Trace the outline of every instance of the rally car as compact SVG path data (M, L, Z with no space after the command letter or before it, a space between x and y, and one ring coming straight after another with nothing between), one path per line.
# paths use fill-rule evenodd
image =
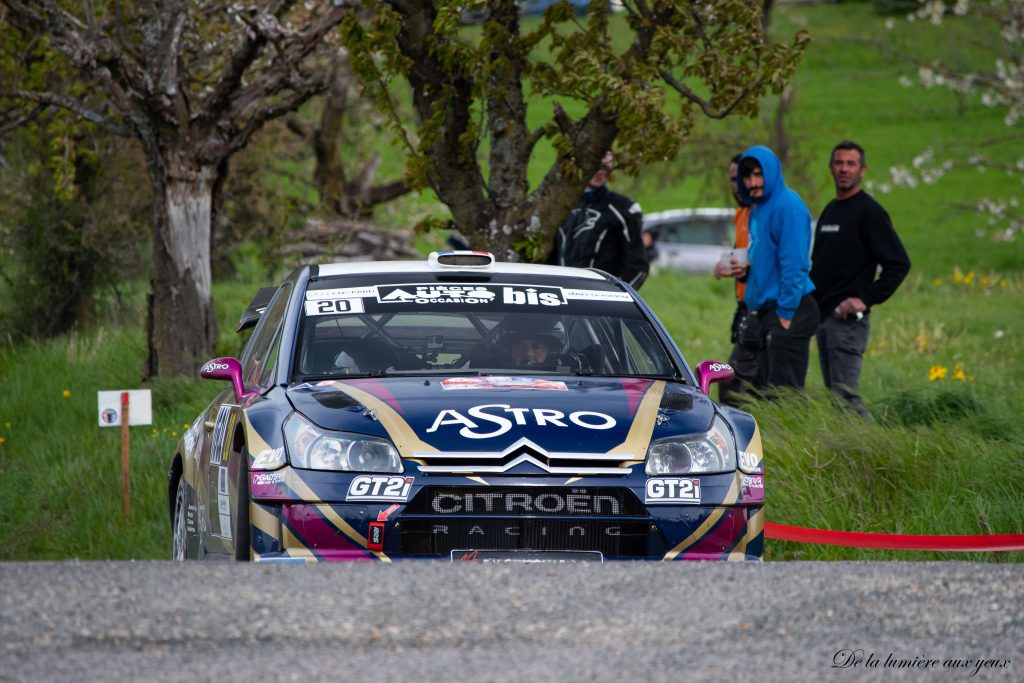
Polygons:
M258 562L375 561L431 558L452 561L760 560L763 548L764 488L761 440L755 419L745 412L717 405L708 397L709 384L734 376L728 364L705 360L692 371L647 304L626 284L602 271L498 262L487 252L435 252L425 261L328 264L299 268L278 286L260 291L239 322L239 331L255 326L240 358L216 358L202 366L202 377L228 381L220 395L194 420L177 447L169 472L169 504L174 559L231 558Z

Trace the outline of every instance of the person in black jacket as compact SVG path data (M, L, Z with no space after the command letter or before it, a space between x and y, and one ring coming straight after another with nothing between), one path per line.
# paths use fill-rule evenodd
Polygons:
M600 168L591 179L580 201L556 234L554 248L548 259L549 263L566 266L601 269L622 279L635 289L639 289L650 271L641 235L642 225L642 210L632 199L608 190L607 181L613 168L613 155L610 151L605 154Z
M910 260L884 208L860 187L866 168L864 149L855 142L843 141L834 147L830 160L830 169L836 188L836 198L825 207L817 223L813 248L810 276L815 286L814 296L819 308L821 323L817 333L819 360L825 385L847 401L851 408L866 419L872 419L857 392L864 353L870 341L870 308L885 301L895 292L910 270Z

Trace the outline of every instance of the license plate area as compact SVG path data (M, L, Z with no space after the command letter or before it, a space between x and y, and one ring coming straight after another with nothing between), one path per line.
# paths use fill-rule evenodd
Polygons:
M598 551L533 551L529 550L515 551L493 550L464 549L451 551L451 562L468 561L490 563L564 563L587 562L603 562L604 558L602 553Z

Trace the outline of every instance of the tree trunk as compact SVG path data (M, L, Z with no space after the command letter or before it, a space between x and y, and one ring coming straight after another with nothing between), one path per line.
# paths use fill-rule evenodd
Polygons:
M216 323L211 288L210 245L213 190L218 170L216 166L197 167L179 155L165 160L166 174L158 180L154 211L156 228L153 244L154 252L149 318L147 329L149 355L146 372L148 377L195 376L200 366L212 356L216 338Z

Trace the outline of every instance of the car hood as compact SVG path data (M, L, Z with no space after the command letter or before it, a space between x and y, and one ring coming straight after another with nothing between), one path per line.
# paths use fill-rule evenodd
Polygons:
M709 429L715 409L708 397L689 385L639 378L553 377L408 377L338 380L299 385L288 389L288 396L295 409L323 428L390 436L404 457L416 457L417 453L500 452L526 444L548 453L619 453L642 459L651 440L674 434L695 434Z

